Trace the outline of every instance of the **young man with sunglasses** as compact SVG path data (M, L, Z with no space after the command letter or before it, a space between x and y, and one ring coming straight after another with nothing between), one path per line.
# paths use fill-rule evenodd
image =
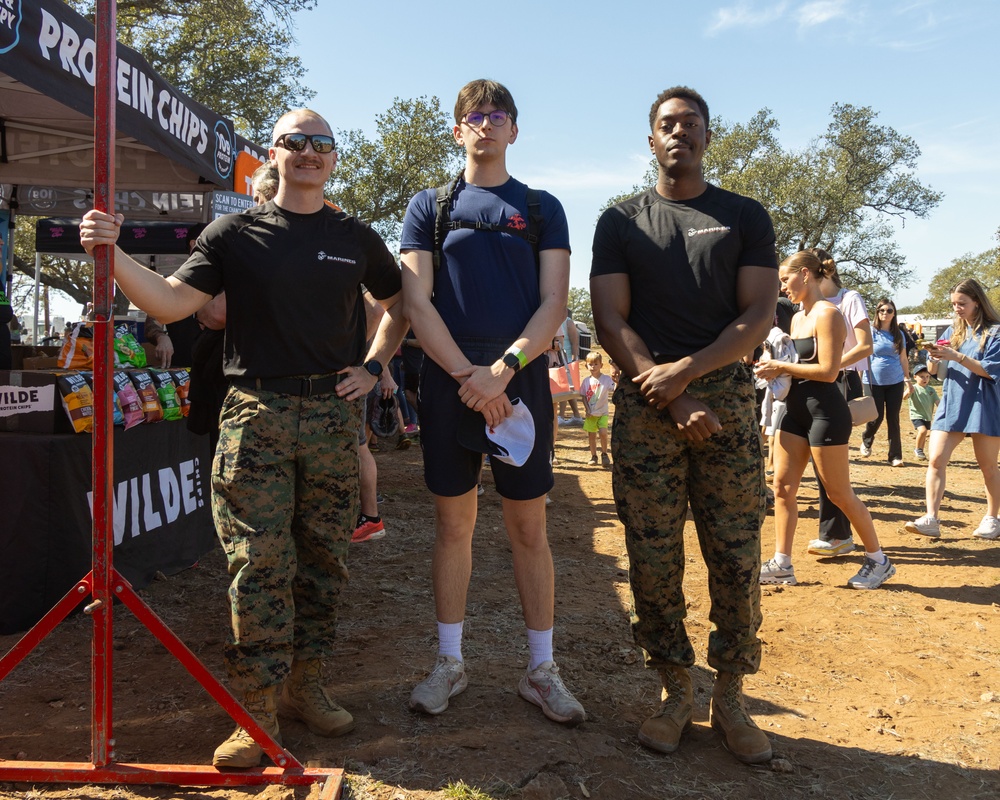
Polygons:
M517 109L508 90L492 80L475 80L461 89L455 107L454 139L466 150L466 165L447 198L450 226L441 243L437 235L437 192L432 188L413 197L405 218L401 246L407 315L425 353L420 383L419 404L425 480L436 501L436 535L432 568L439 641L437 662L430 675L411 692L410 708L437 715L468 685L462 651L462 633L472 565L471 545L477 512L477 486L483 455L467 437L468 431L483 433L487 425L501 435L516 406L522 421L530 420L535 433L527 459L491 456L491 467L502 504L530 651L527 669L519 684L519 693L555 721L575 725L585 721L585 711L563 684L553 657L554 567L546 535L545 502L553 481L549 455L552 426L552 403L545 360L540 358L565 316L569 271L569 238L566 217L557 199L539 192L538 260L524 233L529 227L528 187L508 175L506 150L518 138Z
M281 178L274 200L211 222L183 267L166 279L142 267L115 247L115 276L122 290L142 309L167 322L194 313L223 288L226 292L225 373L231 383L220 418L220 435L211 476L213 515L229 564L232 631L224 651L227 671L247 710L274 739L279 736L276 712L303 720L314 733L333 737L353 729L353 717L331 698L321 680L321 660L331 655L340 594L347 580L346 558L358 511L358 436L362 402L406 332L401 315L399 268L383 242L369 227L324 203L324 187L336 164L335 144L329 124L312 110L285 113L276 123L269 155ZM263 750L243 728L239 728L215 751L214 766L246 768L259 765ZM89 254L98 245L114 245L122 218L91 210L81 224L81 242ZM366 355L362 284L382 303L387 313Z
M729 749L743 762L756 763L771 758L770 742L745 711L741 678L757 671L760 659L760 532L765 513L764 473L752 377L741 359L765 338L773 318L778 285L774 230L766 211L757 202L706 183L701 164L711 137L707 104L698 93L684 86L662 91L650 108L648 145L658 164L658 181L652 188L603 212L595 231L591 283L594 318L600 340L623 374L615 395L616 416L613 440L613 489L629 555L633 637L644 650L646 666L660 672L662 704L640 727L638 738L644 745L662 752L673 752L692 723L694 700L690 671L696 657L683 623L686 612L683 590L685 521L689 505L707 568L711 601L708 664L718 671L711 702L711 722Z

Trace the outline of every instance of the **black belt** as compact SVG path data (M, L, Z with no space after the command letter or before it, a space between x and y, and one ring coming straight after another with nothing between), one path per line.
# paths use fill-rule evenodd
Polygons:
M230 384L245 389L266 391L302 397L306 397L333 392L338 384L349 376L346 374L335 374L317 378L232 378Z

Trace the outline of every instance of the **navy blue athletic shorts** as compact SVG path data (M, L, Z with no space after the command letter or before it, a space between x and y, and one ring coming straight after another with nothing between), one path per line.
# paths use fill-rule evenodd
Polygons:
M422 364L418 396L418 413L421 429L420 443L423 451L425 481L431 492L442 497L461 496L477 486L481 472L483 453L463 448L458 441L458 428L464 406L458 394L459 383L430 358L425 356ZM537 358L515 374L508 386L507 393L509 400L519 397L531 413L535 428L535 443L528 460L519 468L493 457L491 464L496 489L502 497L514 500L530 500L546 494L553 487L553 476L549 458L552 442L553 411L548 372L544 358ZM488 365L494 363L510 344L510 340L476 339L459 339L455 342L473 365Z

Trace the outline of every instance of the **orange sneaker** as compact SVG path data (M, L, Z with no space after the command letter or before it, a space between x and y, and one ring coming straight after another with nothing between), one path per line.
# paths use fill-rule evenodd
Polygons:
M380 516L374 518L362 514L359 517L357 526L352 536L351 543L358 543L381 538L386 535L384 524Z

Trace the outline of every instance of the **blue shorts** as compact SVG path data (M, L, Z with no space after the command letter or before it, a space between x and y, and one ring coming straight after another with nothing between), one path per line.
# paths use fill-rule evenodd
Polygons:
M911 422L915 430L916 429L930 429L931 425L931 421L920 418L911 418Z
M458 427L464 405L458 395L459 383L430 358L425 358L422 363L418 396L418 415L420 419L425 481L432 494L444 497L461 496L476 487L481 472L483 453L463 448L458 441ZM491 464L496 489L502 497L514 500L531 500L546 494L553 487L553 476L549 458L552 442L552 400L545 358L537 358L514 375L507 388L509 400L519 397L531 414L535 428L535 443L528 460L519 468L493 457ZM488 365L496 361L510 344L509 340L477 339L459 339L455 342L473 365Z

